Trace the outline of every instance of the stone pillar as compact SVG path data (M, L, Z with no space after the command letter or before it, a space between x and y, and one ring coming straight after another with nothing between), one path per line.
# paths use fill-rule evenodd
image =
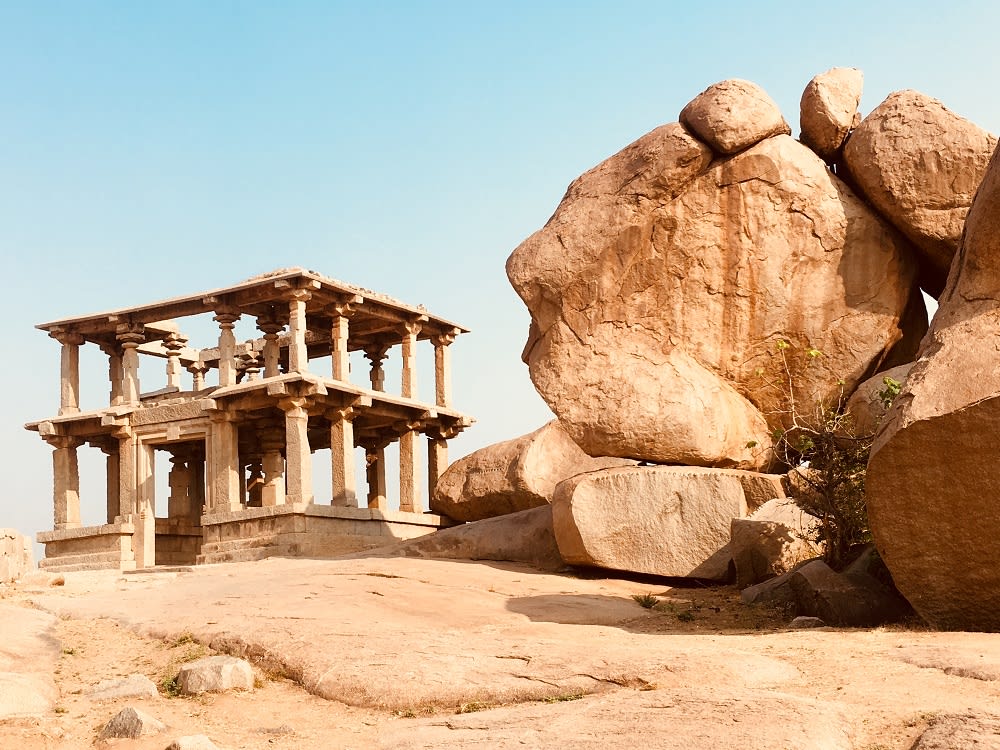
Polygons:
M169 333L163 343L167 353L166 376L166 388L182 389L181 376L182 369L180 359L180 353L185 347L188 341L187 337L179 333Z
M136 475L136 448L134 434L127 428L120 428L113 433L118 440L119 472L119 506L117 515L123 520L135 513L137 484Z
M296 290L291 293L289 304L289 372L304 373L308 371L308 354L306 344L307 319L306 314L306 304L312 295L308 290Z
M384 386L385 376L382 364L386 358L389 347L387 344L377 343L364 348L365 356L371 363L370 378L372 391L384 392Z
M144 330L142 325L121 324L117 328L117 338L122 348L122 403L132 405L138 405L140 401L139 369L138 346L145 341Z
M282 434L275 435L268 431L261 437L263 481L261 496L262 505L267 507L285 504L284 459L281 453L281 448L284 442Z
M285 485L286 503L313 503L311 467L311 453L308 438L308 412L305 407L307 402L305 398L290 398L279 401L279 407L285 412L285 448L286 470Z
M193 455L189 461L189 503L190 519L195 523L199 523L201 515L206 512L205 503L205 454L203 448Z
M120 519L120 460L117 442L109 441L102 445L101 449L106 455L106 515L107 523L111 524Z
M236 355L236 340L233 331L235 324L240 318L240 314L227 310L219 310L213 318L219 325L220 333L218 345L219 351L219 385L224 387L236 384L236 378L237 368L235 359Z
M332 318L331 331L332 353L332 379L345 382L349 382L350 365L348 345L349 341L349 319L346 314L341 313L341 309L348 310L349 306L338 307Z
M432 340L435 356L435 387L436 405L449 408L451 401L450 344L457 338L453 332L434 336Z
M122 388L123 380L123 375L122 356L120 347L116 344L103 344L100 349L109 357L109 366L108 371L110 386L109 404L112 406L117 406L122 404L124 400Z
M60 342L61 346L60 379L60 400L59 415L75 414L79 412L79 347L85 342L81 334L59 330L51 332L50 336Z
M367 495L367 503L369 508L386 509L387 505L385 462L384 450L388 442L366 444L366 470L368 490Z
M240 355L240 368L244 375L243 382L256 382L260 380L260 369L258 359L258 354L251 350L249 350Z
M280 353L280 348L278 343L279 333L285 326L270 318L260 317L256 326L264 335L263 359L264 367L264 378L277 377L280 373L279 365Z
M208 368L207 365L199 360L188 365L186 368L192 377L192 391L202 391L205 387L204 375Z
M187 456L179 455L173 455L170 460L172 465L169 473L168 482L170 493L168 500L168 518L191 518L191 495L190 491L191 479L191 473Z
M356 413L355 409L349 407L341 409L334 409L327 413L331 425L330 442L332 469L332 506L358 507L357 490L354 462L354 451L355 445L353 423Z
M64 436L50 436L45 439L53 448L53 480L54 526L56 530L80 527L80 506L78 461L76 449L83 443L79 438Z
M248 466L247 489L247 507L262 507L263 487L264 482L262 468L262 461L260 456L255 456L250 462Z
M402 325L401 357L402 361L401 395L406 398L417 398L417 377L416 354L417 336L421 328L420 322L407 322Z
M211 437L211 450L207 461L206 472L211 490L209 513L220 513L231 512L240 508L241 478L241 467L238 454L238 433L237 426L230 414L223 412L216 412L211 415L212 432Z
M448 466L448 452L447 441L441 437L429 435L427 441L428 483L428 497L432 498L438 481Z
M420 472L418 460L418 442L420 422L407 422L399 425L399 429L403 430L399 440L399 471L400 493L400 511L407 512L422 512L420 481Z
M133 537L133 549L137 568L148 568L155 565L155 474L154 448L139 441L136 445L136 509L133 519L135 530Z

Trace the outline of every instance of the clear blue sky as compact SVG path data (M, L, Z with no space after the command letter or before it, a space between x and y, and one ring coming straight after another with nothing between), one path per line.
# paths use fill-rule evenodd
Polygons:
M454 445L453 456L532 430L549 418L519 359L529 317L503 275L505 258L518 243L546 221L572 178L657 125L675 120L683 105L712 82L731 77L753 79L772 94L797 133L799 95L810 77L835 65L856 66L865 71L864 113L895 89L918 88L993 132L1000 132L1000 60L995 39L1000 7L991 2L868 2L815 5L800 2L508 2L502 3L0 2L0 254L6 286L2 304L6 357L0 438L4 491L0 498L0 524L31 532L51 528L50 451L23 423L56 413L59 346L32 326L41 321L226 285L276 267L299 265L418 304L474 329L453 347L456 403L480 422ZM107 375L98 359L84 360L97 371L85 404L105 397Z

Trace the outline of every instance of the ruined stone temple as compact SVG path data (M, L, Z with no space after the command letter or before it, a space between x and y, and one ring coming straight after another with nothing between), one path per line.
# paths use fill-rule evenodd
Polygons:
M154 565L253 559L273 555L333 556L423 535L450 522L424 511L423 470L430 489L447 466L447 442L473 421L451 407L449 346L465 329L416 307L301 269L283 269L228 287L138 306L38 325L62 345L59 416L26 425L53 447L54 529L37 535L46 552L41 567L51 570L147 568ZM82 526L78 450L86 446L107 454L106 524ZM106 407L80 410L80 347L92 343L107 355L110 393ZM194 348L175 321L195 316L212 319L219 331L206 348ZM417 346L433 346L434 399L422 401L417 392ZM313 452L329 448L332 497L313 497ZM155 452L169 456L169 497L156 498ZM395 346L400 356L399 394L386 392L386 361ZM398 498L387 490L387 446L398 446ZM233 331L241 317L252 319L261 337L239 342ZM360 383L351 377L351 352L362 352L369 370ZM154 372L165 386L145 393L140 386L140 361L143 375ZM355 469L355 447L364 448L364 472Z

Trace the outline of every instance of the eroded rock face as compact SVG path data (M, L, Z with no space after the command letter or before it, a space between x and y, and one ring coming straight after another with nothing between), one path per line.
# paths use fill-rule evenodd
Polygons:
M33 551L30 538L26 538L15 529L7 528L0 528L0 583L7 583L18 580L25 574L34 569Z
M619 458L593 458L582 451L556 420L552 420L538 430L522 437L485 447L453 463L439 479L430 503L431 510L459 521L475 521L547 505L558 482L579 473L632 463Z
M865 482L871 527L878 549L897 586L921 617L941 629L1000 630L1000 567L996 563L996 547L1000 534L1000 520L996 500L996 468L1000 463L1000 446L995 425L1000 424L1000 235L1000 156L995 153L967 218L964 237L939 308L919 356L875 440Z
M731 519L747 516L748 510L746 485L772 481L768 477L741 471L675 466L613 468L577 476L560 483L553 498L552 509L553 529L561 556L569 564L668 576L708 577L719 567L709 562L729 541Z
M851 130L860 124L861 118L858 108L863 90L863 73L855 68L834 68L814 77L804 90L800 103L800 118L801 140L825 160L830 161L834 159Z
M923 282L928 292L936 296L944 286L951 261L959 242L967 212L997 141L994 136L944 107L940 101L915 91L907 90L893 93L864 119L851 136L843 150L843 161L857 187L874 206L918 247L927 266Z
M762 88L751 82L738 79L730 79L712 85L690 102L680 113L680 122L702 141L721 154L734 154L772 136L782 134L788 135L791 131L775 102Z
M904 337L899 319L916 289L909 243L853 194L812 151L785 134L769 138L731 158L711 161L710 151L677 124L660 127L574 181L549 223L518 247L507 261L507 276L533 316L524 356L536 387L571 436L590 455L645 459L659 463L760 469L768 463L773 416L787 409L786 380L775 344L787 338L797 396L809 403L839 394L838 378L851 388ZM802 352L811 345L824 353L809 365ZM918 324L905 334L909 343L924 332Z

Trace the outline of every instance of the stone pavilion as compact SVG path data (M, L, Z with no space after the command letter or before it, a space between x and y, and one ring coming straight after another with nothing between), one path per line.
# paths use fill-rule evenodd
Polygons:
M53 448L54 529L37 534L46 551L40 567L55 571L106 568L130 569L290 555L326 557L367 549L431 532L451 522L424 511L424 486L432 489L447 465L447 442L473 422L451 406L449 346L466 328L390 298L300 268L277 270L229 287L133 307L37 325L62 345L59 416L27 424ZM78 450L86 445L106 454L106 524L82 526ZM80 347L93 343L107 356L110 390L107 407L80 410ZM193 348L176 321L194 316L210 317L219 331L206 348ZM417 352L420 344L433 346L434 399L422 401L417 392ZM329 449L332 498L313 497L313 451ZM140 386L140 362L149 365L165 368L165 388L144 392ZM155 455L160 450L169 456L168 498L156 498ZM387 393L385 362L395 346L401 363L399 393ZM398 447L398 496L388 495L385 450ZM261 336L238 342L233 330L240 318L252 320ZM367 373L362 384L351 378L351 352L363 353ZM310 370L310 361L329 358L325 373ZM364 449L364 470L356 469L355 448Z

